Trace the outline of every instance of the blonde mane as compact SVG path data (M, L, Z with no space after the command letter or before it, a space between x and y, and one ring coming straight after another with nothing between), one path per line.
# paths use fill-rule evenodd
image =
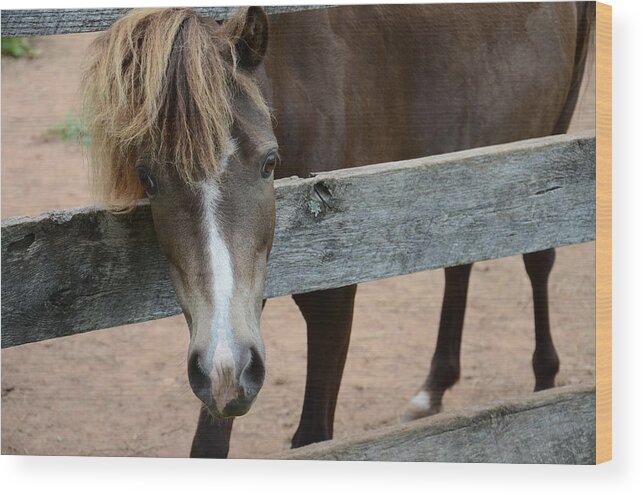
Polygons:
M93 43L91 56L82 83L86 117L92 138L90 155L93 184L102 200L113 207L126 208L145 195L136 173L137 161L144 158L147 165L160 174L172 166L186 183L193 184L205 177L217 177L222 149L229 140L234 116L232 101L235 91L245 92L264 112L268 110L258 88L246 71L238 70L235 47L244 25L247 9L243 9L221 26L212 20L200 17L189 9L147 9L133 11L117 21Z

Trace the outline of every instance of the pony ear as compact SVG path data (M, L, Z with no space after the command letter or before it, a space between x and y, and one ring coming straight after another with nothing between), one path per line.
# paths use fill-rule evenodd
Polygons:
M238 40L235 45L236 52L241 66L247 69L252 69L261 63L266 53L268 41L268 18L263 8L259 7L249 7L246 13L245 20Z

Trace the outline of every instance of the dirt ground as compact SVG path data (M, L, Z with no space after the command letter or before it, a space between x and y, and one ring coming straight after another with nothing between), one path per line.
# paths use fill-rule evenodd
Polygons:
M117 456L187 456L200 405L189 389L186 370L187 328L182 315L171 318L2 350L2 453ZM78 83L83 54L93 35L70 35L36 40L41 55L34 59L2 59L2 218L92 203L87 182L87 168L80 145L47 139L48 131L77 109ZM443 271L432 271L363 284L358 289L352 340L337 409L335 438L395 423L427 373L436 338L443 285ZM529 392L534 387L530 363L533 344L531 290L519 256L474 265L462 349L462 379L445 398L445 407L450 410ZM304 323L290 297L269 300L261 321L267 349L267 380L251 413L235 421L230 457L259 458L286 449L296 428L303 398L306 348ZM550 284L552 333L562 362L556 385L594 384L594 242L560 249ZM593 78L586 85L573 129L594 128Z

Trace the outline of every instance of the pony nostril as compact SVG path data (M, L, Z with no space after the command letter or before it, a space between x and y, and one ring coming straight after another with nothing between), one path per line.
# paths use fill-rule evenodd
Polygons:
M212 384L209 376L204 369L200 353L192 353L188 361L188 377L191 388L195 394L203 403L208 404L212 403Z
M249 350L247 362L242 371L240 377L240 382L247 398L253 398L261 388L265 377L265 369L264 362L260 354L256 348L253 347Z

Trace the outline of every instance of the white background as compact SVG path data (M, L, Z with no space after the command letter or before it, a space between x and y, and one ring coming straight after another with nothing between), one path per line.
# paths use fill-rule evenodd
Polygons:
M643 330L640 325L639 281L643 280L638 254L643 252L641 211L643 192L643 162L637 154L643 145L641 118L643 111L641 100L643 53L643 3L636 0L612 0L613 10L613 231L614 235L613 254L613 328L614 424L613 461L596 467L480 465L455 464L336 462L296 462L212 460L1 456L0 461L0 485L4 494L91 495L111 495L133 493L163 495L192 494L219 495L231 492L244 495L254 492L264 495L303 494L381 494L428 493L485 495L516 494L521 496L569 494L643 494L642 424ZM1 3L6 8L97 7L121 7L226 4L219 1L156 0L152 1L63 1L46 3L27 1ZM307 3L267 0L270 4ZM248 4L242 0L231 0L228 4Z

